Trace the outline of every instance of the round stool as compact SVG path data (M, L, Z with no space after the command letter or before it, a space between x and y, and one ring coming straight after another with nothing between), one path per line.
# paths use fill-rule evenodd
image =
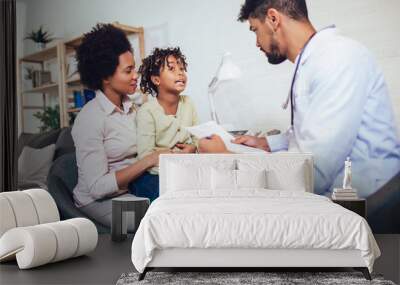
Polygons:
M113 241L122 241L126 239L127 235L127 221L126 216L127 212L134 212L135 218L135 228L134 232L136 232L141 220L144 216L150 204L150 200L147 198L132 196L130 197L117 197L112 199L112 216L111 233L111 237Z

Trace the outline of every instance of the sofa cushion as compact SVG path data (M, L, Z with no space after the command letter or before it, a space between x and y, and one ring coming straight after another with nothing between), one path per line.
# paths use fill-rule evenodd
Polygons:
M25 145L26 146L30 146L28 147L39 149L47 146L52 144L56 144L58 138L61 131L61 129L56 129L58 130L52 130L48 132L37 134L27 133L23 133L19 136L18 143L18 157L20 156Z
M36 182L40 185L46 185L47 177L50 168L52 164L55 149L55 145L52 144L47 146L40 149L36 149L28 146L25 146L18 160L18 184L21 184L29 182Z

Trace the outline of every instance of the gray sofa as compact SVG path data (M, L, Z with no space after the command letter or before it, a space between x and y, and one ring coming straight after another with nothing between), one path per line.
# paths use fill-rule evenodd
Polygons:
M47 178L47 189L54 199L56 203L62 220L77 217L82 217L89 218L74 205L72 193L78 179L75 151L75 148L71 134L71 128L64 128L40 134L34 134L22 133L19 138L18 143L18 157L21 154L24 146L29 146L32 148L42 148L55 143L55 151L52 165L51 166ZM110 232L110 229L94 221L99 232L100 233ZM18 186L19 190L36 187L41 187L43 185L32 184L23 184Z

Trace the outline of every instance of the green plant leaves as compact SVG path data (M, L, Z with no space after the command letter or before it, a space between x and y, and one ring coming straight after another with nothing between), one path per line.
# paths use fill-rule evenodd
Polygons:
M60 127L60 114L59 105L55 105L55 107L46 107L43 112L36 112L33 116L41 121L42 125L40 127L39 126L40 132L44 132L55 129L59 129Z

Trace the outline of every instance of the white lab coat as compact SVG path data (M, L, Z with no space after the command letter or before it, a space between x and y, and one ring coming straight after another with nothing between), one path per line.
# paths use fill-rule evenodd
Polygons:
M312 152L314 156L315 166L315 193L329 195L333 188L342 186L344 162L348 155L352 160L353 188L357 188L360 197L368 197L397 173L400 172L400 144L386 84L382 73L369 51L357 42L339 35L335 27L321 30L313 37L304 51L297 74L294 89L294 125L293 130L276 136L268 136L267 140L273 152L287 149L291 151Z

